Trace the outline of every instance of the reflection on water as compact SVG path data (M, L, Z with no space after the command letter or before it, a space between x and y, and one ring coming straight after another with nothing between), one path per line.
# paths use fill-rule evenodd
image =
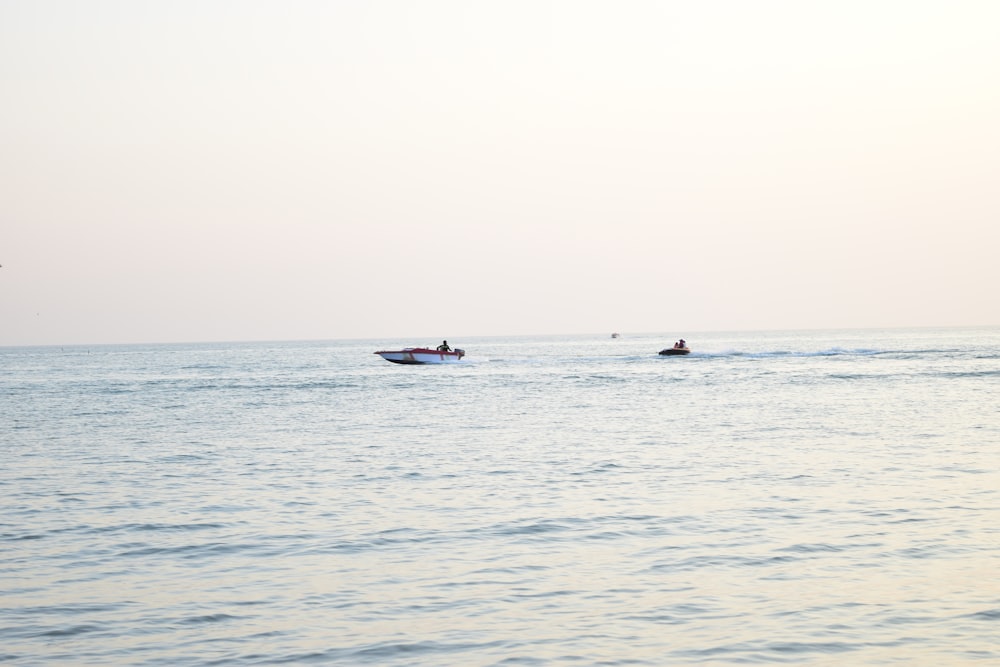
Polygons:
M658 358L668 336L563 337L461 341L470 362L459 367L400 367L371 356L371 350L411 341L3 349L0 491L0 659L12 664L265 664L278 662L398 665L791 663L796 664L987 664L1000 658L998 566L1000 331L977 330L688 335L690 357Z

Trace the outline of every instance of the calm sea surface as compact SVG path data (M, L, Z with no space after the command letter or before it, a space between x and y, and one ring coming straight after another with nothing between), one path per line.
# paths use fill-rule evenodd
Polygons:
M1000 329L715 333L681 332L695 351L688 357L657 357L677 334L449 340L469 353L461 366L398 367L372 354L373 350L436 343L430 340L0 348L0 662L16 665L679 665L692 664L1000 665Z

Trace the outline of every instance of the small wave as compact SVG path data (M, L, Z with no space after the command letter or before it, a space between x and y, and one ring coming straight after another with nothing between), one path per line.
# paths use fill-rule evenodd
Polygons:
M210 542L198 544L186 544L174 546L152 546L145 544L129 544L127 549L117 554L117 558L175 557L187 559L194 559L241 553L245 554L265 550L265 545L259 542L247 543L235 543Z
M569 526L563 524L552 520L545 520L541 521L533 522L518 525L498 527L496 532L501 535L535 535L562 532L569 530Z
M194 460L206 460L210 458L206 456L197 454L170 454L158 458L157 460L161 462L185 461Z
M903 626L908 625L923 625L929 623L933 623L937 620L934 616L902 615L896 615L885 618L882 622L887 625L899 625Z
M960 371L948 372L938 372L925 374L939 377L956 379L967 378L1000 377L1000 369L995 370Z
M750 568L769 567L796 561L796 557L784 555L752 557L746 556L724 555L707 555L703 556L694 556L677 561L661 562L649 566L650 571L672 571L677 572L699 570L705 568L728 568L732 567L739 568Z
M968 618L976 620L993 621L1000 621L1000 608L999 608L977 612L963 616L964 618Z
M187 532L223 529L230 526L226 523L191 523L179 524L157 523L129 523L119 525L88 528L83 531L96 534L107 533L130 532Z
M842 653L857 650L860 646L855 645L843 642L783 642L771 644L765 647L765 651L781 653Z
M878 544L851 544L839 545L823 543L804 543L778 549L778 551L791 552L806 554L813 553L837 553L853 549L879 547L884 545Z
M99 631L103 629L99 626L91 624L84 624L67 627L63 627L38 633L38 637L66 637L89 633Z
M843 642L781 642L764 644L752 643L740 643L695 650L678 651L678 655L702 659L730 656L734 659L739 655L753 655L753 659L737 660L741 662L768 662L778 659L772 654L779 654L784 655L791 654L803 656L812 653L831 654L855 651L871 645L854 644Z
M95 614L118 611L131 604L127 602L117 602L105 604L81 603L69 603L61 604L18 608L20 612L26 615L53 616L60 616L70 614L78 615L81 614Z
M611 462L604 463L598 463L584 470L575 471L568 474L573 477L584 476L596 473L612 472L625 468L625 466Z
M596 374L586 376L572 375L565 376L563 379L577 381L583 384L589 384L593 382L601 382L602 384L613 383L625 383L629 382L629 379L620 375Z
M21 534L9 533L0 533L0 541L7 541L11 542L44 539L45 535L34 533Z
M179 623L185 625L197 625L223 622L233 620L240 620L241 617L223 613L216 613L192 617L181 620Z
M864 373L831 373L825 377L827 377L832 380L856 381L865 380L886 380L886 379L899 376L888 374Z
M314 381L284 383L280 382L269 382L261 385L256 388L262 391L291 390L338 389L355 389L360 387L359 383L328 380L312 380Z
M381 664L390 660L395 661L405 658L416 663L434 664L434 655L457 653L468 653L499 648L509 644L503 640L482 643L462 642L449 643L432 641L382 642L358 646L276 656L268 662L298 664L348 661L353 662L369 662L375 664Z

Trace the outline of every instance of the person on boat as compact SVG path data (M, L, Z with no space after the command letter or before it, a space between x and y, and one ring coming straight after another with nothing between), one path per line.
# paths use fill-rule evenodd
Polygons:
M679 341L675 343L674 348L677 349L683 349L686 347L686 343L684 339L680 339Z
M448 345L447 340L444 340L443 343L436 348L439 351L446 352L450 352L451 350L450 346Z

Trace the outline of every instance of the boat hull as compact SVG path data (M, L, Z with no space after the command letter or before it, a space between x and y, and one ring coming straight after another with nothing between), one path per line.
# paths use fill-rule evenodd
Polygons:
M659 352L659 356L677 356L690 354L691 350L688 348L665 348Z
M406 348L396 351L378 351L374 353L393 363L408 365L419 365L459 363L465 355L464 351L459 349L451 351L441 351L424 348Z

